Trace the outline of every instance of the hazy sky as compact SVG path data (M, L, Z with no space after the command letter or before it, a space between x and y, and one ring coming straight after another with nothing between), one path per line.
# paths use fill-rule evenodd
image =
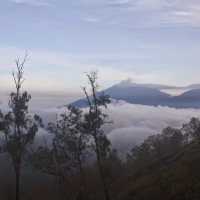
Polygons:
M146 82L182 85L200 82L200 1L198 0L0 0L0 23L1 27L0 32L0 89L10 87L10 73L14 67L14 59L18 56L22 56L26 50L29 52L29 59L27 63L26 74L27 79L26 83L28 87L40 90L46 89L51 90L77 90L84 82L84 72L97 69L101 78L101 85L106 86L112 84L120 80L128 78L132 78L134 82Z

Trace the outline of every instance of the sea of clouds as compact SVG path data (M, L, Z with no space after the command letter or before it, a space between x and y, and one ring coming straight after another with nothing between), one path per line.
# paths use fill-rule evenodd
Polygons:
M157 106L159 107L130 104L122 101L119 102L110 104L105 111L109 115L108 121L111 122L104 126L104 130L107 134L112 143L113 147L123 154L127 152L136 145L141 143L144 139L153 134L157 134L161 132L165 128L168 126L171 126L175 128L180 128L183 123L187 123L193 117L200 117L200 109L179 109ZM61 113L65 111L64 107L60 108L54 108L37 111L43 118L46 123L50 121L54 121L59 115Z
M151 106L137 105L127 103L123 101L120 101L111 103L105 111L109 115L109 119L112 123L105 125L104 129L112 143L114 148L118 149L118 152L125 153L131 149L135 145L139 144L146 138L150 135L160 133L164 127L171 126L177 128L181 127L183 123L187 123L193 117L200 117L200 109L178 109L158 106L158 107ZM63 112L64 112L66 108L60 105L64 105L65 99L67 97L63 97L57 101L61 104L57 104L56 98L54 99L55 103L52 103L52 96L43 98L34 102L32 107L31 112L39 114L43 119L45 124L55 121L58 116ZM49 137L46 132L41 130L39 133L39 137L43 142L49 141ZM6 104L1 104L0 109L4 109ZM72 100L70 99L66 104Z
M130 104L125 102L121 102L116 104L111 104L106 112L109 114L110 118L113 122L109 127L106 127L108 131L108 135L112 143L115 148L122 152L126 152L131 149L135 145L141 143L144 139L153 134L159 133L168 126L171 126L175 128L180 128L183 123L187 123L193 117L200 117L200 110L196 109L179 109L157 106L159 107L139 105Z

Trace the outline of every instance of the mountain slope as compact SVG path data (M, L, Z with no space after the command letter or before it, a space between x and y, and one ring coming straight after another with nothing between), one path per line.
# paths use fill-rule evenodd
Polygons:
M192 89L194 90L190 90L178 96L172 98L170 103L171 103L172 107L174 105L175 107L188 108L188 107L191 108L200 108L200 89Z
M167 103L171 97L171 96L165 93L153 88L141 85L135 84L130 84L125 82L121 82L121 83L115 85L99 93L99 95L103 92L111 98L117 100L121 100L125 101L129 103L147 105L155 105L153 106L161 105L165 105L166 101ZM81 99L72 103L72 105L80 107L86 107L87 103L86 99Z
M120 83L111 87L104 91L106 95L107 94L110 95L111 98L118 100L123 100L129 103L139 104L148 105L157 105L164 104L164 102L168 101L170 97L170 95L153 88L135 85L125 85Z
M191 100L199 100L200 98L200 89L192 89L194 90L190 90L177 97L178 99Z
M184 88L188 88L197 87L197 89L191 89L188 91L178 96L172 96L160 90L167 89L177 89L178 87L169 86L156 84L140 84L132 83L131 81L127 80L128 81L123 81L99 93L99 95L103 92L107 95L109 95L112 99L117 100L122 100L132 104L150 105L155 106L161 105L162 106L167 106L177 108L200 108L200 89L198 88L198 84L185 87L181 87ZM86 99L80 99L76 101L71 104L78 107L87 107L87 103Z

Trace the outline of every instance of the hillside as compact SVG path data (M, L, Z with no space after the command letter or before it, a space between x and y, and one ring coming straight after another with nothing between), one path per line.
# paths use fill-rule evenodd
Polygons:
M174 105L175 107L186 108L200 108L200 89L192 89L194 90L190 90L178 96L172 98L171 102L170 102L172 106Z
M161 196L163 200L196 200L200 198L200 186L199 182L200 178L200 170L199 172L200 164L200 146L199 142L193 142L180 150L175 154L166 156L156 161L150 161L146 163L145 167L141 167L138 171L131 170L135 171L129 176L120 184L121 186L126 185L121 191L122 191L118 200L130 200L134 199L141 200L151 200L160 199Z

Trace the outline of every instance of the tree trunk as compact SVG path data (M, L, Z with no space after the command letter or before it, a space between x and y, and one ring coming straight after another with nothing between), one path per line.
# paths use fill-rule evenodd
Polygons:
M106 183L104 174L102 164L100 160L98 160L98 166L100 174L100 176L102 181L103 187L105 198L105 200L110 200L110 197L107 185Z
M15 198L16 200L20 200L20 164L17 164L15 168L15 185L16 183L15 188Z
M79 185L80 183L80 188L77 200L85 200L86 196L86 184L84 172L82 164L82 162L80 154L79 153L78 157L79 173L80 177L80 181Z
M96 148L97 162L100 175L103 186L104 196L105 196L105 200L110 200L109 190L108 189L105 178L103 170L103 168L101 160L100 153L98 147L97 140L96 142Z

